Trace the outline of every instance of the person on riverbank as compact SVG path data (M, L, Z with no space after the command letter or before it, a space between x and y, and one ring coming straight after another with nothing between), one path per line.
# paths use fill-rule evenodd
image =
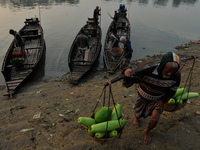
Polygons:
M9 33L14 36L14 47L20 47L21 48L21 52L24 58L25 58L25 53L24 49L25 43L24 41L18 32L12 29L11 30L10 28Z
M81 34L77 37L76 42L78 49L79 56L81 56L81 60L84 60L85 54L85 52L89 47L88 37L85 35L85 33L84 29L81 29Z
M132 54L133 50L131 45L131 41L128 39L126 39L123 35L120 39L120 42L124 44L124 52L123 57L125 58L122 59L121 66L120 64L121 69L124 69L129 66L131 58L132 58Z
M139 118L143 117L146 118L147 116L151 116L150 120L147 127L145 128L144 133L144 143L148 143L151 142L150 131L154 128L155 128L164 109L164 103L168 103L166 102L175 94L178 87L179 87L181 78L181 74L179 70L180 66L180 61L179 56L172 52L168 52L162 59L160 63L157 67L150 67L143 70L138 73L134 73L134 70L130 67L126 68L124 72L124 74L127 78L128 79L124 80L124 85L127 87L131 86L134 82L134 81L130 79L131 74L132 75L140 79L140 82L138 88L138 97L134 107L135 117L133 123L135 127L139 127Z

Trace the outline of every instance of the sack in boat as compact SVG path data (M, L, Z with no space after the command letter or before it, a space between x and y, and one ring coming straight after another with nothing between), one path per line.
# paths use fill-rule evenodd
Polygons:
M112 48L111 47L110 52L112 56L117 57L122 56L122 55L124 51L124 49L117 47L113 47L115 48Z

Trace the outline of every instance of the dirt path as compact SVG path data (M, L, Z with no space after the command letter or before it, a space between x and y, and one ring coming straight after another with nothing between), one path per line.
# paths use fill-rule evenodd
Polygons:
M100 150L104 149L109 150L132 150L136 149L138 150L149 149L170 150L174 149L179 150L195 150L200 149L200 145L199 141L200 137L200 99L196 98L189 100L186 106L180 110L173 112L167 112L165 111L161 117L157 126L151 133L152 137L152 142L149 144L143 144L143 131L149 120L149 118L140 120L142 127L136 129L133 125L133 106L137 96L136 90L137 84L129 88L122 87L122 81L112 84L112 90L115 102L119 102L122 106L122 112L126 121L121 138L115 140L112 144L104 145L95 142L88 136L84 127L77 123L78 117L85 116L90 116L102 91L105 82L118 76L120 72L110 75L102 71L98 71L83 79L81 83L75 86L69 84L66 76L54 79L40 81L31 85L27 84L14 96L11 103L9 97L2 97L5 90L4 86L0 86L0 97L1 101L0 110L1 117L0 128L0 150L14 150L12 149L23 150L35 149L42 150L58 150L62 149L69 150L75 150L79 149L86 150ZM194 55L200 57L200 45L192 43L183 47L178 47L180 51L176 52L181 56L189 56ZM196 61L194 69L192 83L190 91L200 93L200 60L199 57ZM182 76L181 87L184 86L193 61L187 61L185 66L182 71ZM138 66L146 61L155 60L160 60L161 56L153 56L143 60L132 62L132 66ZM33 127L35 131L20 132L21 129L28 129ZM37 119L33 119L33 116L37 113L41 113L41 116ZM12 116L9 111L12 106L14 109L14 115Z

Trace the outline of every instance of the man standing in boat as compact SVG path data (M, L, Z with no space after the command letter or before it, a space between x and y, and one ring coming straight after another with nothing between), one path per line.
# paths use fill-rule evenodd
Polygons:
M25 46L24 40L23 40L18 32L13 30L14 29L10 29L9 33L14 36L14 47L20 47L21 49L21 54L22 52L24 59L25 57L24 44Z
M98 23L98 18L100 14L101 9L99 9L99 6L96 6L96 9L95 7L93 15L94 23L95 23L94 26L97 27Z
M124 58L122 60L121 65L121 69L124 69L129 66L131 58L132 58L132 54L133 50L131 45L131 41L128 39L126 39L123 35L120 39L120 42L124 44L124 52L123 56Z
M115 9L113 20L114 22L114 30L117 30L117 28L116 28L119 17L119 15Z
M78 52L81 57L81 60L84 60L85 54L85 52L89 47L88 37L83 33L85 33L83 28L82 30L81 28L81 34L77 37L76 42L78 48Z

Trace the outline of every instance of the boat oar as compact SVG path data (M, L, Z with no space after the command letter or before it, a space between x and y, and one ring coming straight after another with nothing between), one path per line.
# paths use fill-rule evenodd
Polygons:
M117 23L109 13L107 12L109 16L113 19L113 20L117 25Z
M153 62L155 63L151 63L135 69L134 72L135 74L139 73L144 70L148 68L155 67L159 65L161 63L159 62ZM114 83L125 78L126 76L123 74L121 74L121 75L111 80L110 83ZM198 57L191 56L189 57L184 57L180 58L181 61L185 60L189 60L194 59L199 57L197 56ZM134 76L134 75L129 78L132 79L136 81L139 80L138 76ZM110 85L109 84L108 81L105 85L106 86Z

